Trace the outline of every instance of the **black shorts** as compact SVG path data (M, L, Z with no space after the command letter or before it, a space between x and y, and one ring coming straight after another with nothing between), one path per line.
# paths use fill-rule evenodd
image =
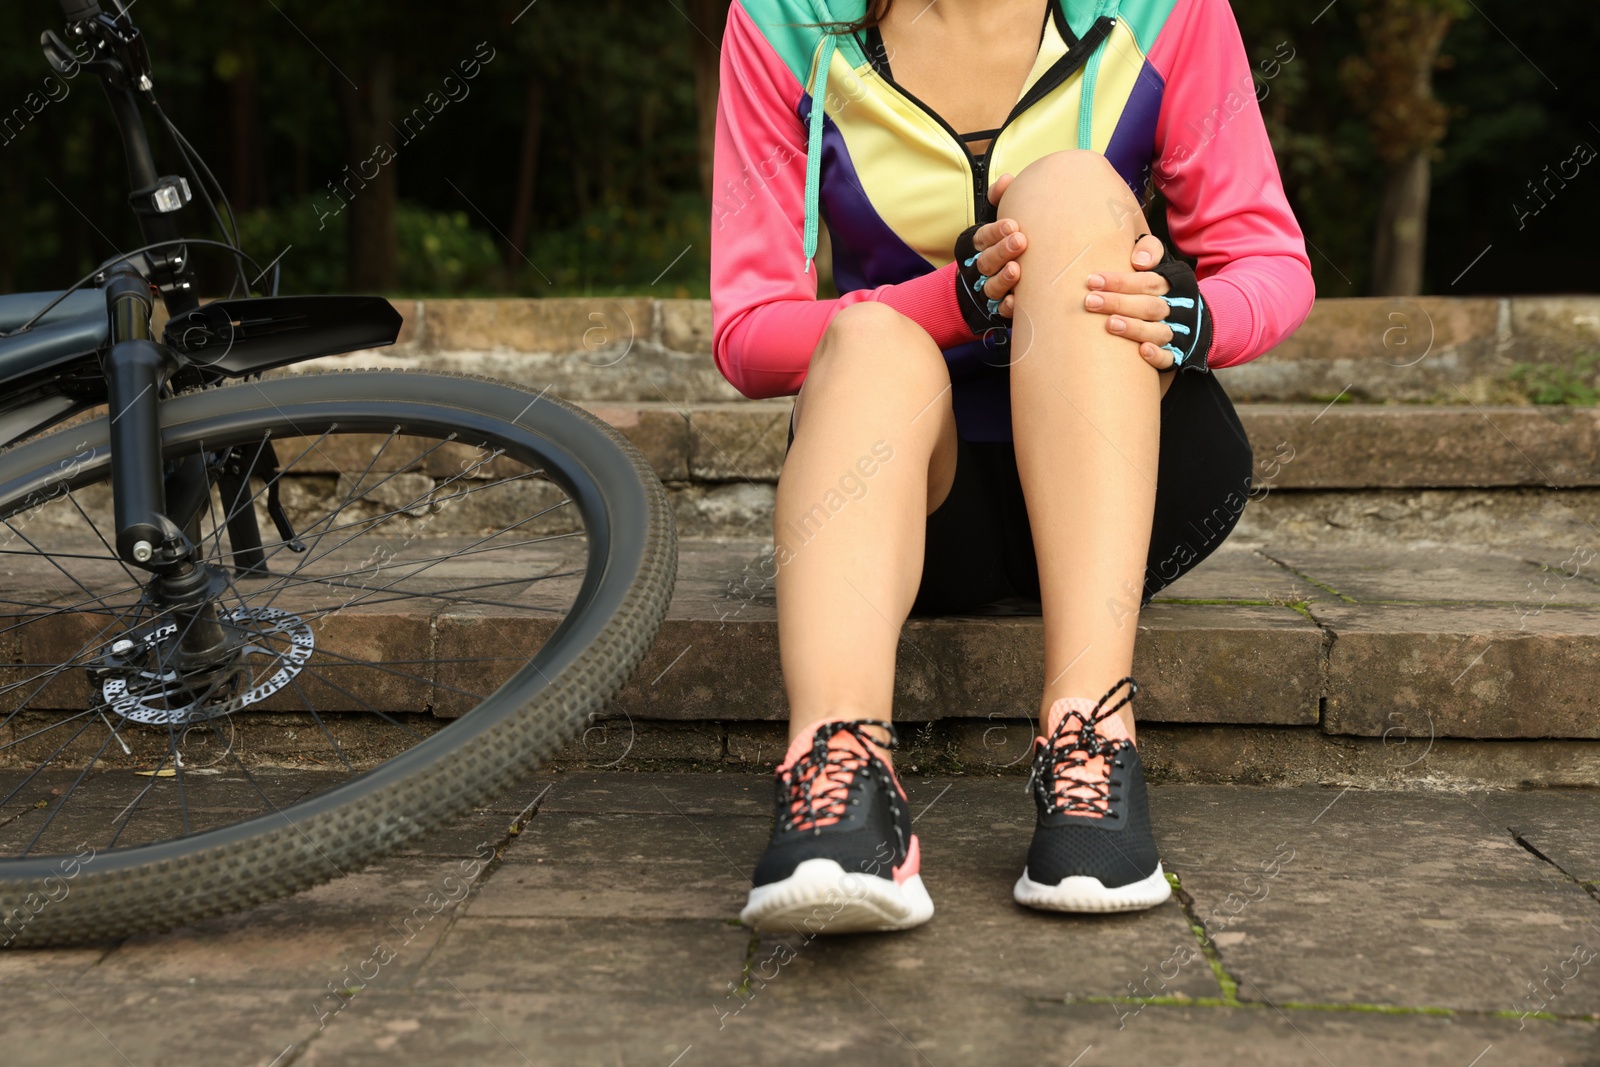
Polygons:
M913 614L1038 614L1040 589L1036 557L1013 444L959 440L954 481L948 496L927 519L924 566ZM1209 555L1235 527L1248 498L1253 459L1248 439L1230 400L1212 373L1180 372L1162 400L1156 501L1142 597L1143 603Z

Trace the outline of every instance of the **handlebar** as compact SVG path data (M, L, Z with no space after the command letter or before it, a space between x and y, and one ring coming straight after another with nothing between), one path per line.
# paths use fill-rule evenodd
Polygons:
M97 0L60 0L63 14L69 22L75 22L95 17L102 13Z
M91 48L93 58L81 64L100 77L110 105L126 159L131 190L130 199L146 243L166 250L150 259L168 311L177 314L198 306L187 256L173 215L189 201L189 186L180 178L161 178L155 164L140 108L141 95L153 102L149 60L143 40L120 4L115 16L104 13L97 0L60 0L61 10L68 20L67 37ZM41 42L53 65L66 62L69 51L73 59L82 52L68 48L54 33L46 33Z

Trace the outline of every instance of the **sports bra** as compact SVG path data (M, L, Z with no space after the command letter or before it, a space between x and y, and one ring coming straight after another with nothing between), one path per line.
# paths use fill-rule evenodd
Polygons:
M903 94L911 95L893 79L888 52L879 27L875 25L866 28L863 49L874 70L886 81L896 86ZM1003 127L956 135L963 143L992 140ZM1043 47L1045 36L1051 22L1051 6L1047 3L1040 29L1039 48Z

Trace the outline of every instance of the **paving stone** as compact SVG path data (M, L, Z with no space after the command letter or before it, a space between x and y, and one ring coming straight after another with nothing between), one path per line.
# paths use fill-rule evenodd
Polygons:
M1270 545L1261 550L1264 555L1347 597L1362 602L1491 602L1512 605L1510 619L1513 627L1524 614L1534 615L1546 608L1600 605L1600 584L1541 571L1538 567L1514 555L1463 549L1457 546L1422 544L1387 550L1371 549L1356 553L1345 550ZM1319 589L1322 601L1330 601L1330 594Z
M482 871L486 860L391 857L373 866L280 901L222 918L191 924L168 933L130 939L110 954L92 973L93 982L132 986L185 984L193 980L208 987L292 988L324 990L330 981L338 988L394 988L408 984L444 933Z
M270 1063L292 1045L305 1048L297 1063L695 1063L814 1063L820 1058L947 1064L1050 1061L1096 1063L1474 1062L1595 1063L1600 1024L1488 1017L1482 1013L1532 1007L1528 983L1562 1016L1600 1011L1600 987L1573 955L1575 942L1600 947L1600 910L1579 886L1511 841L1506 819L1572 832L1560 841L1584 854L1584 795L1573 793L1442 793L1159 786L1151 794L1162 857L1183 879L1247 1005L1231 1008L1084 1001L1133 990L1214 999L1222 993L1176 904L1129 916L1051 917L1016 908L1008 896L1031 830L1032 809L1018 779L905 777L937 912L928 925L903 935L787 941L727 923L744 890L730 863L749 864L767 836L770 780L764 775L573 772L531 775L453 828L461 840L504 836L509 820L538 799L538 812L440 943L425 945L443 914L349 1001L327 990L361 966L408 901L461 858L406 857L247 914L128 943L94 967L95 949L0 954L8 995L5 1035L38 1034L6 1064L116 1061L86 1039L104 1040L41 979L53 981L135 1062ZM563 876L501 898L552 901L592 884L634 890L580 916L484 916L476 905L520 873L548 868ZM654 879L691 888L725 879L706 918L640 918ZM1448 1017L1302 1008L1295 1004L1356 1007L1375 1003L1466 1012ZM286 771L269 783L279 788L315 784L314 775ZM1274 877L1260 867L1287 843L1296 851Z
M1382 1016L1369 1013L1147 1006L1117 1029L1118 1017L1110 1004L1049 1004L998 995L961 983L946 992L928 984L894 995L832 982L825 997L796 995L780 984L751 999L737 1016L702 1000L632 1003L626 1013L601 1008L594 999L556 993L463 992L462 996L380 992L360 1000L311 1045L301 1063L351 1065L404 1063L427 1066L464 1063L681 1064L762 1063L779 1067L826 1062L986 1067L993 1063L1072 1062L1078 1067L1143 1062L1188 1065L1224 1063L1263 1067L1292 1063L1420 1063L1464 1066L1491 1049L1508 1063L1593 1064L1594 1024L1530 1021L1525 1030L1513 1019Z
M442 613L433 622L433 646L436 650L432 666L438 683L432 691L431 706L436 716L457 717L468 712L529 662L554 631L559 619L555 612L533 613L502 609Z
M0 1024L7 1067L60 1067L64 1064L202 1065L223 1063L267 1067L286 1062L289 1048L315 1031L314 993L273 990L216 990L201 986L159 987L93 987L57 982L58 989L5 989L5 1019Z
M1218 377L1234 399L1305 400L1319 395L1325 403L1338 394L1372 399L1421 400L1453 395L1452 385L1467 386L1477 378L1505 373L1495 358L1501 301L1466 298L1417 297L1396 299L1379 297L1317 300L1305 325L1273 350L1242 366L1223 370Z
M174 837L185 833L184 814L187 809L190 830L206 829L277 810L347 778L344 774L303 775L266 769L252 773L253 782L232 769L205 767L197 757L180 790L176 777L153 777L127 769L105 770L78 783L81 770L0 771L0 796L12 796L5 809L7 820L0 828L0 855L13 856L26 850L34 855L59 856L92 855L109 847L113 836L121 846ZM184 746L192 758L198 746ZM155 755L148 763L152 768L161 756Z
M1357 878L1471 879L1552 882L1551 874L1520 847L1487 810L1518 794L1498 791L1467 794L1306 787L1265 789L1234 786L1169 784L1152 789L1152 817L1164 861L1181 875L1186 886L1193 872L1232 878L1239 893L1259 894L1257 886L1292 873L1308 877L1341 875Z
M772 530L775 505L775 486L767 483L739 481L719 484L693 484L673 491L670 496L675 522L680 538L745 538L768 533Z
M1572 883L1411 878L1404 871L1385 877L1285 873L1252 895L1232 876L1201 871L1184 880L1200 914L1223 916L1216 939L1224 963L1240 983L1240 997L1251 1000L1372 1004L1484 1011L1551 1010L1563 1015L1600 1015L1600 985L1582 959L1600 951L1600 907ZM1537 985L1563 969L1576 980L1563 984L1558 977L1548 988L1548 1009L1526 999Z
M597 769L658 761L674 761L704 764L720 764L724 756L723 729L720 723L702 721L668 722L635 719L625 713L619 715L607 713L595 717L574 740L556 754L555 759L576 762Z
M1518 296L1510 300L1510 325L1518 345L1518 358L1542 362L1569 361L1578 356L1593 352L1600 344L1600 320L1591 301L1579 296Z
M1141 613L1139 642L1135 645L1134 676L1142 680L1137 712L1144 720L1169 722L1250 722L1266 724L1306 724L1316 722L1322 686L1323 634L1313 623L1285 607L1153 604Z
M1338 545L1354 551L1420 541L1521 550L1535 544L1561 546L1549 563L1567 558L1574 549L1590 544L1600 523L1600 491L1590 489L1504 488L1489 490L1455 489L1296 490L1259 495L1244 511L1229 543L1280 544L1295 540L1323 547Z
M1580 576L1533 601L1505 600L1527 592L1525 573L1544 579L1534 566L1503 554L1444 550L1377 550L1349 555L1273 546L1265 549L1338 590L1340 582L1366 599L1428 598L1414 607L1346 604L1242 547L1225 550L1171 590L1199 603L1155 603L1141 614L1134 672L1144 683L1139 713L1148 722L1323 726L1332 733L1387 736L1600 738L1600 719L1582 682L1600 630L1600 585ZM444 538L410 550L444 557L406 585L424 598L384 601L383 590L349 590L315 582L284 597L283 606L299 612L338 607L316 618L319 648L398 663L398 674L324 660L271 699L263 710L297 711L309 698L321 709L405 708L452 718L468 710L538 652L573 593L581 569L563 540L516 548L503 558L470 552L447 558L468 542ZM786 716L770 565L760 539L722 543L686 542L671 615L633 678L607 714L626 723L780 721ZM896 712L906 722L1019 717L1033 708L1042 671L1042 624L1036 617L913 618L904 633ZM15 657L28 664L56 664L100 643L90 619L60 617L20 627ZM633 758L623 728L599 722L569 758L598 761ZM690 730L646 759L720 760L719 737ZM88 696L83 674L71 671L47 688L38 703L79 708ZM526 569L527 578L475 603L459 591L500 580L507 567ZM407 672L406 664L431 645L434 660ZM1308 599L1315 622L1281 602ZM1434 605L1431 598L1448 594L1457 579L1456 600Z
M292 476L370 472L379 476L405 470L425 470L433 474L430 452L438 447L435 439L401 435L379 434L330 433L317 436L274 438L274 450L281 468ZM237 506L230 499L222 510L227 511ZM252 486L251 493L257 492L258 486Z
M509 836L518 814L531 798L518 805L521 795L508 790L500 799L500 809L489 806L477 809L449 824L408 843L390 854L397 857L440 857L463 858L486 855L488 849L497 847Z
M1496 791L1477 795L1475 804L1485 817L1516 832L1572 877L1589 885L1592 892L1600 893L1600 793L1593 789L1576 790Z
M0 952L0 987L9 995L12 991L32 987L48 990L50 981L69 989L104 957L111 946L96 946L44 949L7 948ZM4 928L0 926L0 942L6 939Z
M612 364L625 359L632 345L649 340L653 327L653 309L649 300L630 298L585 297L557 299L444 299L425 302L426 343L429 348L446 351L510 349L532 353L580 352L595 364Z
M1329 595L1326 591L1302 579L1249 546L1225 543L1197 566L1160 591L1155 598L1157 602L1176 600L1250 600L1283 603L1326 599Z
M640 773L629 771L568 771L561 773L542 772L518 781L495 805L497 811L515 811L521 798L539 797L539 813L745 816L770 821L772 813L771 780L763 775L735 774Z
M419 662L419 650L428 649L432 642L429 614L404 603L361 603L347 611L315 617L309 628L324 658L312 660L294 681L258 705L265 711L302 712L308 705L318 710L356 712L377 708L390 712L418 713L426 710L434 693L434 664ZM366 666L380 663L389 669Z
M607 405L591 402L583 406L621 431L646 457L658 477L664 481L683 481L690 478L691 424L678 410L666 405Z
M690 438L691 475L699 481L776 481L787 450L787 437L792 401L772 402L749 402L695 406L688 415L693 432Z
M1334 405L1318 418L1316 405L1261 405L1240 408L1241 421L1254 445L1258 472L1266 462L1275 475L1268 483L1275 489L1346 489L1523 486L1575 487L1600 485L1600 472L1592 462L1600 446L1600 413L1592 408L1534 406ZM1277 442L1288 442L1293 456L1277 451Z
M1315 625L1285 606L1156 604L1142 612L1133 673L1148 682L1141 696L1140 715L1150 720L1311 724L1317 721L1323 636ZM631 683L616 699L616 708L638 718L739 720L785 718L775 611L761 600L700 602L689 600L677 604ZM1042 624L1037 618L916 618L906 626L896 685L895 718L909 722L993 713L1008 716L1035 707L1043 666ZM715 623L692 618L722 612Z
M728 984L740 984L751 937L745 928L717 920L659 920L611 915L598 919L467 918L453 926L445 942L431 956L413 988L446 994L512 990L582 996L632 1004L693 996L711 1000L726 995Z
M749 873L771 829L765 820L708 815L576 814L542 811L505 851L502 865L470 904L467 913L478 918L505 917L604 919L609 916L725 920L737 917L749 887Z
M806 1016L827 1013L840 1050L872 1062L983 1064L997 1062L1036 1062L1099 1065L1151 1062L1189 1064L1411 1063L1468 1064L1492 1045L1511 1062L1532 1062L1589 1063L1587 1044L1597 1031L1593 1024L1549 1024L1519 1032L1516 1019L1388 1017L1361 1012L1276 1011L1263 1007L1226 1008L1169 1005L1045 1004L1033 1000L1023 1005L969 988L945 999L919 989L919 995L884 996L862 987L829 999L792 997L788 988L775 993L768 1005L754 1000L723 1032L698 1047L734 1052L761 1039L790 1052L780 1063L803 1063L828 1048L804 1033Z
M664 300L656 302L660 311L661 341L668 348L678 352L710 354L712 350L713 324L710 301L688 300Z
M1329 732L1377 736L1387 733L1423 736L1600 738L1600 697L1589 682L1600 625L1600 610L1592 608L1552 608L1529 615L1499 607L1431 607L1328 605L1318 605L1314 614L1335 636L1329 655L1327 701L1323 725Z
M1490 814L1520 793L1449 795L1322 789L1246 790L1226 787L1170 786L1153 791L1152 815L1164 861L1179 877L1245 999L1500 1011L1521 1008L1525 982L1543 980L1546 965L1557 971L1579 942L1600 948L1600 908L1584 891L1521 848ZM1561 1015L1600 1013L1600 983L1571 982L1561 990Z

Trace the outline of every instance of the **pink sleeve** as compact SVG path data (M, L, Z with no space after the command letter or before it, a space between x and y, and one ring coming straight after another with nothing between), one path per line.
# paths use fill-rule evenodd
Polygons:
M1276 162L1260 113L1251 66L1227 0L1179 0L1148 57L1166 83L1156 130L1154 176L1168 203L1168 222L1174 244L1185 254L1196 256L1201 295L1213 314L1213 338L1208 364L1219 368L1246 362L1281 342L1303 322L1313 304L1314 286L1302 233L1284 194Z
M800 390L814 349L834 314L847 304L873 299L895 308L924 327L942 349L973 340L956 300L955 263L903 283L852 292L836 300L816 300L816 272L805 272L803 239L806 138L796 109L804 89L736 1L730 10L721 52L721 76L716 128L711 236L711 293L714 327L714 355L719 369L736 388L751 398L791 395Z

